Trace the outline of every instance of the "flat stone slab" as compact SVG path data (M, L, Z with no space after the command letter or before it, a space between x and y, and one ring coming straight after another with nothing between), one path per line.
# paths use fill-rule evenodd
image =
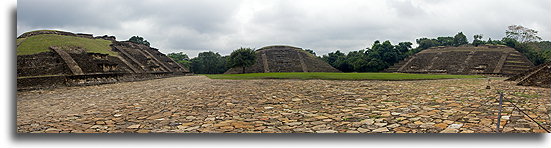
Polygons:
M93 86L75 87L17 92L17 132L22 133L495 133L498 107L496 90L505 90L507 100L511 99L530 116L544 126L549 128L549 88L544 88L517 86L512 82L503 81L503 77L491 80L492 89L486 89L487 79L464 79L409 81L342 81L320 80L215 80L202 76L184 76L179 77ZM501 131L508 133L542 133L547 132L526 116L514 108L509 101L505 101L501 121Z

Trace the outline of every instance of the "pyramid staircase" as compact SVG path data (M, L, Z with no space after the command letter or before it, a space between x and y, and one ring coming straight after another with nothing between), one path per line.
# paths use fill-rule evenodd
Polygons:
M407 65L410 61L410 59L414 58L414 55L410 56L406 58L384 70L384 72L397 72L401 69L402 69L403 66Z
M523 62L527 59L526 58L518 53L510 53L507 57L506 61L505 62L502 67L501 71L503 71L501 73L505 75L515 75L521 73L523 73L527 71L534 66L532 63Z

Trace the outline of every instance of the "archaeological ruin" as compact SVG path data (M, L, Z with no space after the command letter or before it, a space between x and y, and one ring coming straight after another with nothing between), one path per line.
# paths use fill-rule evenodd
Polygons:
M189 70L185 68L154 48L148 46L125 41L116 41L116 38L112 36L101 36L95 37L90 34L77 34L68 32L48 30L23 33L17 39L17 86L18 90L56 87L65 86L75 86L101 84L118 82L123 81L132 81L166 77L189 74Z
M482 45L477 47L473 46L447 47L442 46L438 47L433 47L422 51L401 61L385 70L387 72L416 73L425 73L460 74L473 74L488 75L511 76L527 71L535 65L515 49L501 45Z
M549 88L551 87L551 62L547 62L531 69L524 73L519 74L508 79L506 80L511 81L517 81L518 85L529 86L533 86Z
M334 68L325 62L321 60L313 55L300 48L288 46L269 46L257 50L256 55L257 59L255 64L249 67L245 67L245 73L258 73L281 72L341 72ZM232 68L225 72L225 74L236 74L243 73L242 67L235 67L237 68Z

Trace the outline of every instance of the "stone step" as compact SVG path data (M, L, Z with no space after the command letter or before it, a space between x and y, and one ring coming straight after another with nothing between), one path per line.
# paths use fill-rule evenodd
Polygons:
M72 72L75 75L83 75L84 73L83 71L78 64L65 50L58 47L53 47L53 46L49 48L57 53L63 60L68 67Z
M524 65L504 65L502 69L528 69L532 68L532 66Z
M506 65L525 65L529 66L533 65L527 62L507 62L503 64Z
M506 69L508 70L503 70L503 73L510 74L519 74L527 71L527 69Z

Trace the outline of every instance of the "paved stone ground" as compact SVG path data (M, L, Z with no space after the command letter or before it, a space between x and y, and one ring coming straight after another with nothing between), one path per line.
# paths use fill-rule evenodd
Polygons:
M62 88L51 90L17 92L17 132L22 133L117 133L125 132L150 133L220 133L224 132L241 133L494 133L497 120L497 90L505 90L507 99L515 103L544 126L549 129L550 89L531 87L514 86L512 82L504 82L502 77L491 80L492 89L485 89L488 83L487 79L469 79L410 81L339 81L317 80L214 80L201 76L186 76L144 81L81 87ZM546 132L506 101L502 119L503 132L512 133L541 133Z

